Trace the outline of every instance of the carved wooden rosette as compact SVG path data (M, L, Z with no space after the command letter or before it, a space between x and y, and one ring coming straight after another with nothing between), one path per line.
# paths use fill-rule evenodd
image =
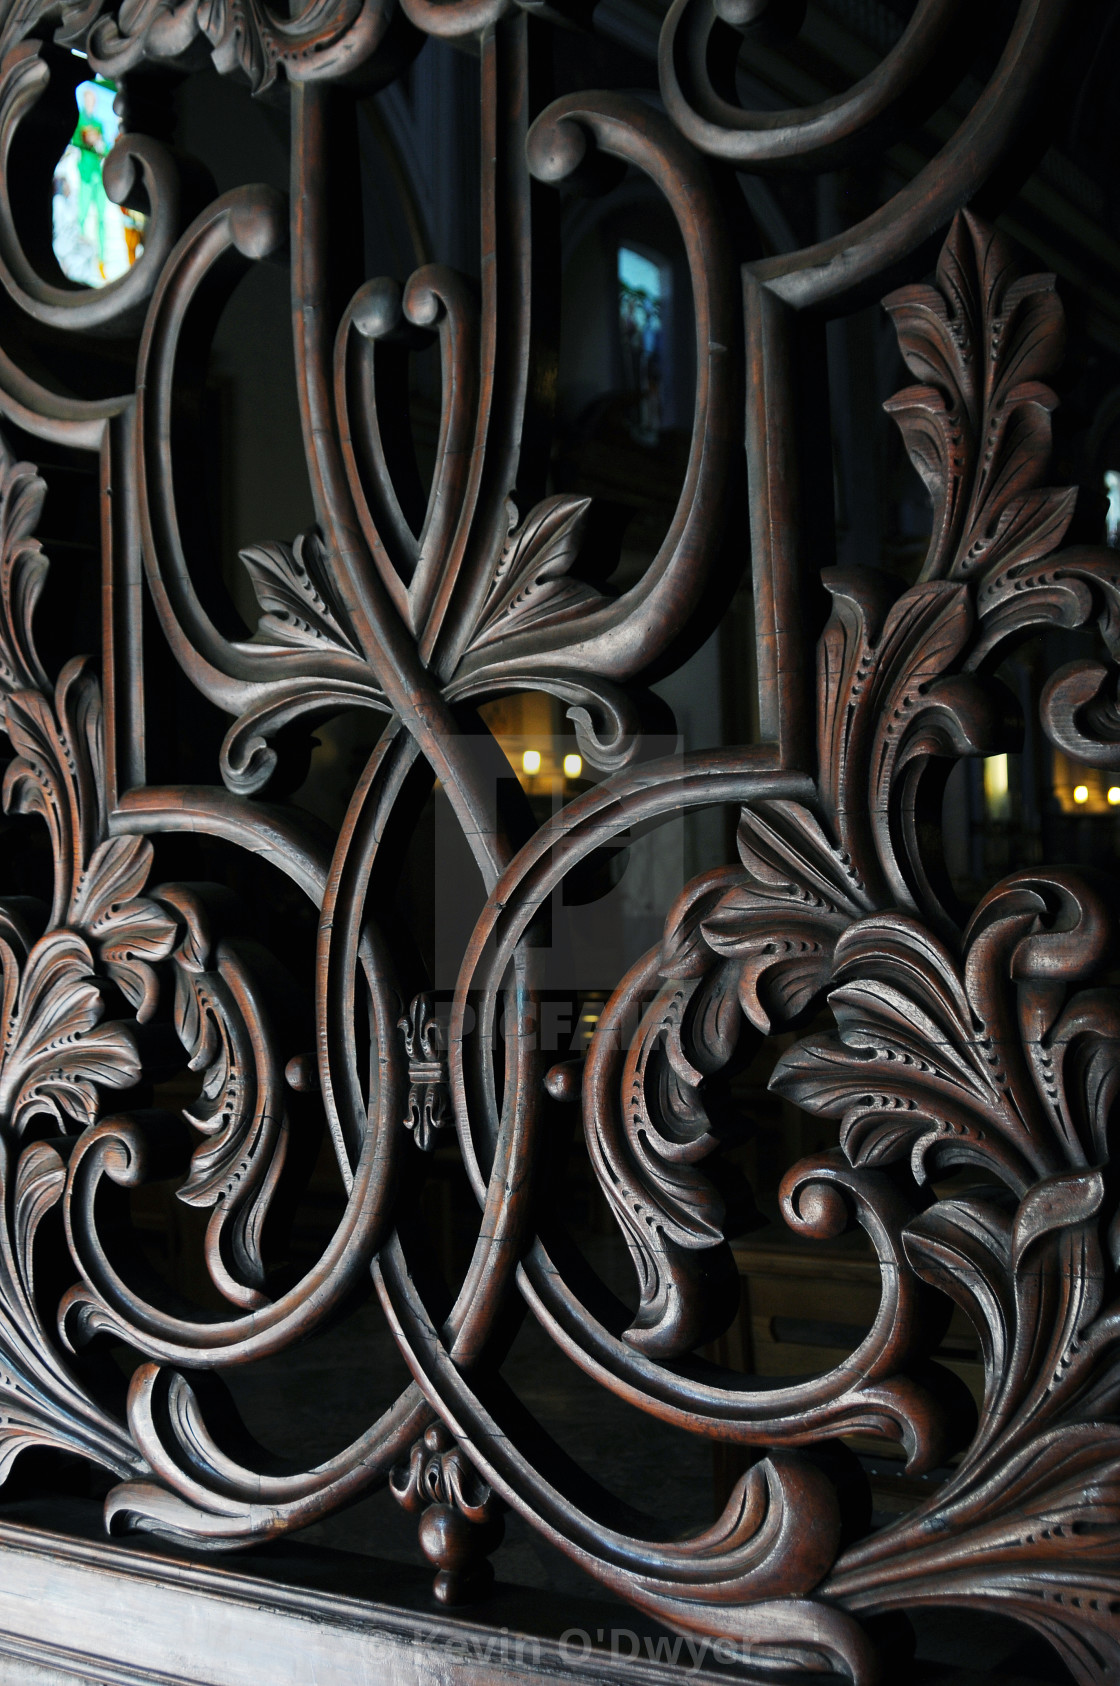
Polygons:
M1018 276L1002 239L963 208L1008 150L1067 7L1023 0L997 69L959 132L913 183L842 238L749 262L725 208L722 168L823 168L905 123L911 86L965 28L961 7L928 2L871 77L826 109L760 118L730 103L707 74L733 10L675 0L662 31L662 112L630 93L580 93L534 107L549 25L502 0L346 0L283 16L262 4L4 3L0 36L3 148L51 81L44 41L76 46L111 76L196 54L292 101L292 205L264 187L222 193L184 227L174 160L141 134L119 142L106 179L122 197L142 180L151 212L143 256L124 280L90 293L48 284L26 256L3 183L0 278L17 315L55 333L132 335L133 373L117 395L58 396L23 363L18 333L0 350L0 413L28 435L98 455L105 506L102 677L80 653L49 674L35 647L35 613L50 561L37 539L44 479L5 450L0 488L0 715L10 746L3 805L47 826L54 863L51 902L0 904L0 1477L30 1443L75 1451L116 1474L105 1521L200 1548L231 1549L294 1530L384 1483L415 1513L440 1599L473 1596L509 1505L606 1587L675 1628L748 1646L752 1667L880 1677L864 1616L934 1602L1004 1610L1046 1635L1082 1682L1115 1680L1120 1664L1119 1228L1109 1137L1120 1076L1120 997L1097 982L1118 952L1115 886L1059 868L1016 872L965 910L946 887L931 820L954 759L1013 747L995 664L1031 627L1098 625L1109 658L1120 658L1120 579L1112 552L1063 546L1074 493L1045 484L1063 314L1050 276ZM597 190L629 168L645 173L677 219L692 279L697 375L691 449L676 515L642 579L611 597L578 572L590 501L547 494L546 407L555 324L554 189ZM738 860L697 878L667 910L663 940L622 979L602 1011L580 1079L586 1152L638 1270L640 1305L628 1327L586 1293L555 1230L538 1229L531 1170L543 1153L545 1074L529 1030L533 978L527 934L543 896L628 827L715 802L738 810ZM881 1308L863 1343L833 1372L773 1388L714 1367L695 1350L728 1325L738 1293L715 1181L720 1077L752 1041L796 1028L827 1003L833 1029L792 1043L773 1072L776 1091L836 1124L832 1148L789 1169L780 1192L785 1222L810 1242L861 1225L882 1268ZM886 298L914 383L888 405L934 504L930 552L911 587L876 569L826 571L832 612L813 652L805 627L792 351L800 312L839 313L948 226L935 279ZM261 614L251 638L226 638L203 606L174 463L217 312L242 273L285 249L314 528L243 553ZM479 38L482 58L482 291L439 263L402 280L364 279L337 320L326 181L345 146L351 91L391 80L428 34ZM577 1366L643 1412L758 1453L713 1527L683 1541L624 1527L533 1440L487 1365L488 1336L515 1295ZM414 1382L353 1444L316 1468L284 1473L253 1452L206 1373L280 1351L326 1323L370 1270ZM671 653L711 589L740 477L744 396L764 743L643 763L639 678ZM440 783L489 891L463 961L446 1043L369 896L396 810L423 764ZM226 900L196 885L151 884L152 835L196 831L268 857L318 911L315 1056L275 1004L270 962L238 938ZM491 812L489 751L461 730L455 708L528 688L559 698L600 781L515 849ZM402 1155L453 1131L480 1208L474 1255L450 1312L430 1306L396 1210ZM340 1227L303 1280L274 1292L261 1240L298 1122L293 1095L322 1108L348 1192ZM147 783L140 589L190 684L230 720L211 785ZM208 1216L204 1264L227 1309L198 1313L145 1287L129 1265L124 1192L170 1175ZM293 734L349 707L385 718L336 840L269 797ZM953 1465L922 1507L864 1537L813 1444L856 1433L901 1444L913 1472ZM390 449L400 359L434 334L443 360L443 403L435 477L420 522L406 515ZM1053 677L1042 726L1070 755L1117 765L1116 668L1083 660ZM932 1360L947 1297L965 1310L982 1344L986 1384L978 1415ZM104 1334L139 1356L124 1407L104 1396L85 1349ZM189 1067L201 1096L180 1118L132 1105L140 1085ZM73 1284L46 1315L35 1269L48 1245ZM938 1199L933 1180L960 1165L982 1174L973 1191ZM547 1093L576 1099L573 1071L556 1066ZM491 1050L505 1013L502 1088Z

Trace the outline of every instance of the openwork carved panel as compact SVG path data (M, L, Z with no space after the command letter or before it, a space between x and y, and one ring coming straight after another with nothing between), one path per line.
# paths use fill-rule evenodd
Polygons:
M1119 767L1120 561L1108 548L1066 544L1076 493L1048 476L1064 312L1052 276L1028 273L972 202L1009 156L1072 8L1057 0L1021 0L960 126L907 184L842 233L774 255L750 224L739 176L828 171L896 135L969 45L968 7L926 0L865 80L819 108L755 112L738 102L726 66L766 28L796 35L798 6L675 0L661 27L659 102L621 91L549 93L554 38L588 20L494 0L330 0L291 14L214 0L3 0L0 51L3 478L0 484L0 669L5 811L49 838L50 871L0 904L0 1475L33 1445L75 1453L113 1475L105 1525L221 1551L284 1535L386 1484L418 1521L441 1599L477 1596L510 1507L600 1584L677 1631L725 1641L753 1667L882 1679L876 1617L928 1603L1008 1612L1048 1638L1082 1683L1120 1676L1120 1215L1110 1153L1120 1075L1116 881L1092 870L1024 865L963 906L941 861L942 791L957 761L1014 751L1021 723L996 668L1038 629L1098 629L1101 649L1056 671L1041 694L1041 725L1054 747L1085 766ZM615 188L628 170L646 180L677 228L691 287L695 393L679 502L651 559L615 590L591 563L594 501L549 479L562 206ZM775 1384L716 1362L740 1295L719 1162L730 1137L728 1078L777 1038L770 1090L820 1121L830 1146L783 1169L781 1217L807 1248L861 1227L882 1277L874 1325L836 1368ZM261 263L287 264L299 413L316 521L302 534L262 533L241 559L257 605L255 630L232 634L199 523L209 342L234 286ZM338 192L353 180L355 103L404 76L430 35L481 54L481 286L437 260L394 278L366 275L339 228ZM820 323L882 296L911 381L887 406L933 506L928 548L917 575L821 563L814 407L802 369L823 357ZM685 884L652 947L612 982L584 1051L559 1061L539 1044L543 906L574 874L633 834L704 808L732 817L738 850ZM740 1452L740 1473L711 1528L676 1539L618 1508L535 1429L499 1372L515 1318L529 1316L586 1376L645 1415ZM279 1468L243 1431L220 1377L327 1327L370 1276L412 1382L348 1447L315 1468ZM70 126L78 54L121 85L135 119L104 165L110 195L143 211L143 252L104 287L62 285L43 240L50 137ZM144 120L160 77L201 68L290 113L290 187L215 189ZM661 754L649 680L682 661L748 567L753 591L760 741ZM396 878L434 784L485 883L485 906L460 950L450 1012L402 932ZM318 952L288 990L275 959L243 938L229 890L157 871L162 843L185 835L266 861L315 912ZM52 471L34 445L81 455L98 473L101 625L62 652L40 607L56 559L40 535ZM548 818L533 809L484 720L492 703L532 692L559 704L595 777ZM555 1143L572 1128L637 1280L628 1308L577 1258L548 1195ZM276 1280L267 1238L323 1122L346 1187L345 1211L320 1258L295 1279ZM414 1202L430 1156L455 1141L477 1202L471 1261L457 1286L436 1285ZM170 1180L189 1209L210 1297L193 1306L159 1278L128 1220L128 1194ZM285 798L322 723L371 711L378 723L338 829ZM442 396L430 489L412 497L398 465L409 357L436 346ZM856 1440L902 1448L910 1472L942 1471L921 1504L871 1532ZM172 769L155 701L172 665L225 737ZM954 1304L973 1326L984 1366L979 1406L934 1354ZM161 1105L159 1088L186 1071L197 1091L185 1109ZM108 1350L130 1354L119 1398L94 1360Z

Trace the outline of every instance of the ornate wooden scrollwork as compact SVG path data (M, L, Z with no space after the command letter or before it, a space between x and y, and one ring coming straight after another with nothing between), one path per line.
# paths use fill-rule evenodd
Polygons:
M991 78L942 154L854 230L799 251L759 258L729 211L725 169L830 168L902 125L918 77L943 77L966 24L953 0L924 0L877 71L825 109L749 113L711 70L760 21L795 30L802 8L676 0L663 24L660 110L632 94L581 92L537 100L550 23L501 0L326 4L284 17L262 5L9 3L0 34L2 157L53 74L53 41L112 75L197 56L291 100L292 203L263 185L215 194L186 225L173 154L140 134L119 141L106 178L122 198L142 179L150 214L144 253L125 281L87 292L48 283L27 256L6 189L0 201L0 279L16 314L77 344L105 332L131 348L116 387L58 393L9 335L0 352L0 410L10 430L98 456L105 512L102 669L78 653L53 672L36 647L44 476L5 449L0 494L0 715L10 748L3 807L47 826L54 872L49 901L0 904L0 1476L32 1442L77 1452L115 1475L105 1521L197 1548L230 1549L287 1533L386 1483L416 1513L443 1599L477 1592L508 1505L604 1586L678 1630L734 1642L754 1666L881 1679L869 1616L931 1602L1007 1611L1048 1637L1081 1682L1114 1681L1120 1668L1120 1218L1109 1156L1120 1070L1116 887L1098 875L1032 865L962 908L938 859L940 793L957 759L1014 749L1013 711L994 669L1030 629L1097 627L1112 665L1079 659L1050 680L1040 718L1055 746L1099 766L1117 766L1118 569L1114 551L1064 544L1074 493L1046 484L1063 311L1050 276L1018 276L1004 239L966 207L1008 151L1068 5L1022 0ZM549 489L546 423L554 367L556 191L598 192L631 167L648 177L679 227L693 292L697 389L682 491L662 542L641 577L613 596L585 566L590 499ZM882 1275L875 1324L833 1371L776 1386L720 1368L697 1350L728 1327L739 1296L716 1167L728 1127L719 1085L752 1048L784 1035L772 1088L832 1125L832 1146L788 1168L780 1193L784 1222L809 1243L862 1227ZM928 556L912 584L875 567L824 570L831 610L813 649L793 367L800 325L892 284L945 234L934 283L902 285L884 300L913 380L888 406L934 505ZM313 529L259 539L242 557L260 612L251 636L231 638L212 616L178 451L190 449L209 338L239 276L286 253ZM341 276L326 205L355 93L394 78L427 35L477 37L481 47L482 286L435 262L400 280ZM534 1038L535 917L567 875L632 829L717 804L738 813L738 858L692 880L601 1010L581 1070L548 1061ZM694 1537L665 1540L555 1458L498 1376L490 1348L516 1300L585 1374L643 1412L751 1455L718 1520ZM312 1468L282 1470L250 1441L217 1377L322 1328L370 1272L412 1383L350 1446ZM646 679L725 586L727 548L747 551L740 501L744 406L763 742L648 760ZM387 911L394 840L436 779L486 885L445 1030ZM230 899L196 883L154 883L153 840L190 831L267 858L316 911L318 961L290 1010L271 961L241 935ZM600 780L543 823L491 800L496 751L469 706L528 689L560 699ZM591 1167L638 1275L634 1313L576 1270L534 1184L558 1107L578 1100ZM433 1304L412 1228L398 1221L405 1156L454 1139L479 1206L472 1258L451 1305ZM229 722L208 783L148 783L143 595L186 681ZM346 1188L345 1210L321 1257L296 1281L272 1282L263 1238L309 1108L322 1113ZM122 1215L127 1191L174 1176L179 1200L207 1213L203 1256L218 1308L186 1305L140 1269ZM349 708L384 720L336 835L276 797L294 738ZM856 1433L900 1445L913 1472L951 1467L920 1507L874 1532L816 1447ZM395 435L406 358L437 343L443 407L430 493L402 483ZM932 1356L951 1300L981 1341L986 1384L978 1412ZM133 1354L127 1402L109 1399L85 1358L99 1336ZM189 1069L201 1091L181 1115L133 1103L144 1087ZM46 1308L36 1272L46 1250L71 1285ZM977 1186L936 1191L962 1166Z

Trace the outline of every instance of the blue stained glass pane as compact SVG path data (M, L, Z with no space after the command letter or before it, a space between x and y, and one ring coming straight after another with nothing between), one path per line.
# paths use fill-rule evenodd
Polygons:
M621 247L618 254L618 277L623 286L636 292L644 293L654 302L661 302L662 287L660 267L654 262L629 248Z
M664 293L663 268L654 260L624 246L618 250L619 320L625 388L637 399L629 424L632 435L642 443L656 444L662 424L661 391L661 370Z

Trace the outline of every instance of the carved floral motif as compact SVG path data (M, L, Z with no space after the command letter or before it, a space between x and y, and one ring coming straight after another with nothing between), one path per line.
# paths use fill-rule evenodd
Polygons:
M394 1470L389 1480L392 1493L404 1510L418 1515L420 1546L437 1569L432 1588L439 1603L452 1604L469 1601L485 1592L494 1576L486 1555L500 1544L505 1529L501 1506L487 1485L479 1480L466 1457L440 1421L434 1423L410 1450L408 1467Z
M409 1087L405 1127L411 1131L417 1146L426 1153L434 1146L436 1133L450 1122L450 1102L447 1090L445 1061L441 1046L441 1028L435 1016L432 996L423 994L413 999L409 1014L399 1020L398 1026L403 1038L408 1064Z
M931 1602L1008 1610L1053 1641L1080 1682L1106 1683L1120 1670L1119 1238L1110 1156L1120 1078L1120 997L1102 982L1118 951L1113 885L1058 868L1017 872L962 909L939 863L940 792L956 759L1014 749L1014 704L992 675L1009 642L1034 626L1098 627L1109 663L1084 660L1055 675L1042 699L1043 727L1068 753L1117 764L1120 580L1113 552L1064 544L1074 493L1046 484L1062 315L1052 277L1017 277L1004 240L960 208L999 161L1053 45L1061 5L1033 9L956 149L840 241L760 260L742 247L710 157L744 167L832 167L868 122L861 94L779 123L731 105L710 80L709 39L731 13L676 0L664 22L661 111L633 94L576 92L533 110L545 22L501 1L333 0L284 18L257 1L131 0L114 9L19 0L2 8L0 127L4 153L51 77L43 36L81 47L105 74L210 54L217 69L292 100L292 203L252 185L217 195L184 231L172 156L142 136L125 136L106 169L122 190L142 179L151 209L144 257L122 284L80 295L38 277L0 201L0 285L38 332L108 332L136 358L119 397L61 398L4 353L2 415L100 456L106 515L104 685L80 655L48 673L33 638L47 572L41 475L4 455L0 486L0 721L9 744L3 806L46 827L54 862L49 904L0 902L0 1480L30 1443L76 1451L116 1474L105 1521L194 1548L233 1549L294 1530L384 1483L418 1519L441 1599L477 1596L510 1505L608 1589L677 1629L748 1646L752 1669L882 1679L868 1616ZM556 188L598 192L631 167L650 178L679 228L695 314L696 409L681 495L656 556L618 596L590 576L588 499L550 490L545 438L556 322L538 235ZM885 300L914 382L888 404L934 505L930 550L912 585L873 568L826 571L831 608L811 668L791 623L790 336L799 309L837 309L952 220L935 277ZM539 1183L553 1122L533 1034L532 927L547 897L585 858L629 829L714 803L738 809L738 860L697 877L603 1009L581 1075L582 1138L638 1278L633 1316L579 1264ZM191 383L205 378L205 333L240 274L286 252L314 524L291 544L265 536L241 555L261 613L249 635L226 639L203 605L175 456L196 422ZM442 264L364 282L339 312L326 185L358 71L369 88L394 76L427 34L479 35L484 132L482 291ZM729 1081L761 1039L781 1034L775 1091L835 1126L834 1145L788 1169L779 1194L784 1221L808 1244L862 1226L882 1274L880 1311L852 1354L826 1374L771 1386L716 1368L697 1351L735 1315L740 1292L728 1239L752 1214L719 1154L745 1127ZM517 1293L570 1360L641 1413L757 1453L711 1528L677 1539L574 1473L508 1392L493 1359ZM211 1371L283 1352L344 1308L371 1274L414 1381L354 1443L309 1470L284 1467L252 1443ZM746 413L761 665L774 742L642 765L643 680L676 657L691 619L728 581ZM445 1049L414 950L399 942L387 851L425 778L440 781L489 897L463 957ZM242 938L230 899L200 884L150 884L161 832L194 831L268 858L316 907L319 957L292 1048L271 958ZM601 781L540 827L525 804L516 852L492 814L492 762L463 725L464 707L528 688L560 698ZM159 638L228 730L209 786L143 784L144 666L123 625L137 616L139 556ZM313 1104L331 1133L348 1201L322 1256L297 1282L270 1275L267 1225ZM429 1163L415 1156L451 1123L481 1215L465 1280L445 1304L397 1202ZM312 817L270 801L294 738L348 708L386 719L329 849ZM128 1192L172 1178L181 1202L208 1212L203 1260L222 1307L191 1308L129 1267ZM912 1471L951 1470L916 1510L877 1531L819 1443L857 1434L899 1443ZM397 448L409 350L437 340L443 369L439 444L430 493L402 482ZM976 1419L932 1358L949 1299L963 1307L982 1343L986 1389ZM922 54L897 50L873 77L877 118L898 122ZM135 1357L125 1403L108 1395L86 1349L104 1335ZM198 1094L176 1117L145 1092L171 1072L193 1076ZM961 8L923 10L930 53ZM575 1074L556 1068L547 1095L575 1099ZM796 28L797 6L769 8L771 25ZM43 1305L60 1268L70 1272L61 1304Z

